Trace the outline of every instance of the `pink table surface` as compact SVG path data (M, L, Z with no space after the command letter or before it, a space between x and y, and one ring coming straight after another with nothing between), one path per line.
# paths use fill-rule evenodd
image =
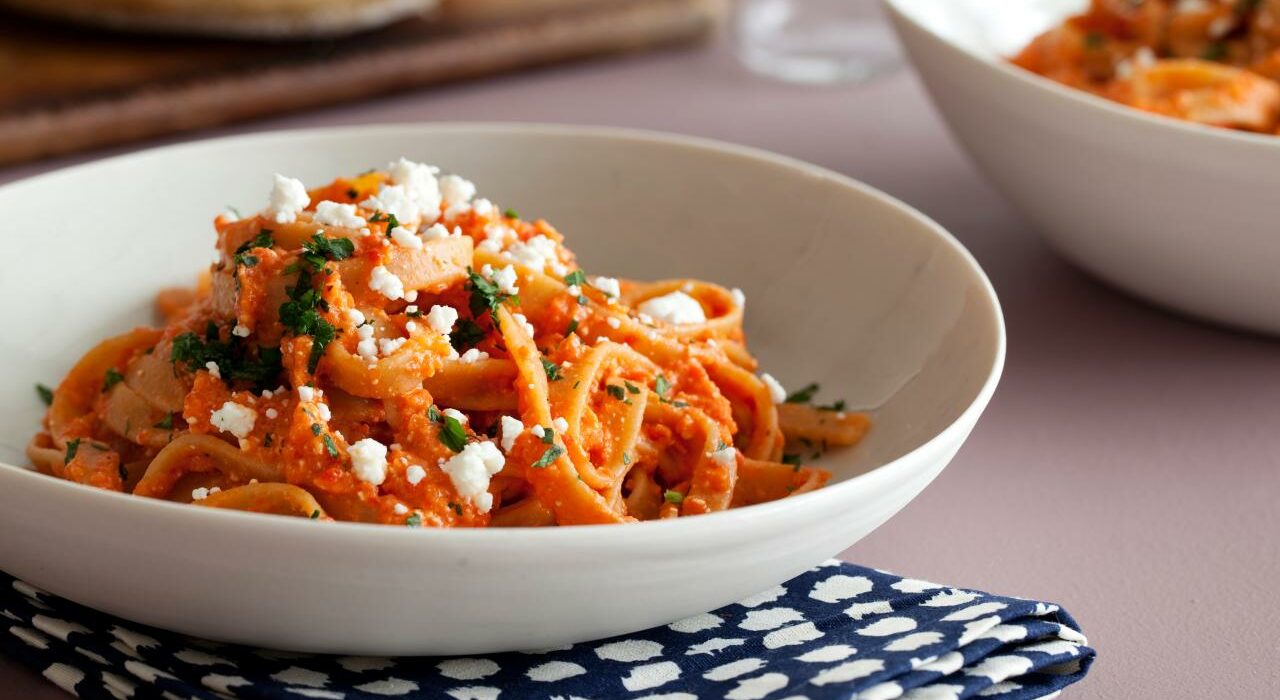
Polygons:
M944 583L1061 602L1076 616L1101 655L1087 681L1063 694L1072 698L1259 698L1280 696L1280 636L1276 589L1280 579L1280 348L1276 342L1200 325L1138 303L1095 282L1053 256L965 159L908 69L863 86L801 88L758 79L737 66L725 39L708 47L572 66L416 93L230 129L221 132L399 121L514 120L630 126L711 137L778 151L852 175L912 203L955 233L986 268L1003 300L1010 336L1005 380L968 444L937 482L892 521L842 555L852 561ZM63 695L36 675L0 657L0 698L55 698ZM3 182L93 156L1 170Z

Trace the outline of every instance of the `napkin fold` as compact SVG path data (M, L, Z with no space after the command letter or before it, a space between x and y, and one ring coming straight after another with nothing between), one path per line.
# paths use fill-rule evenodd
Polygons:
M1084 677L1095 655L1073 619L1057 605L936 585L832 560L784 584L734 604L636 634L547 650L452 658L375 658L293 654L204 641L131 623L53 596L0 573L0 613L8 630L0 637L0 651L34 668L51 681L82 698L321 699L451 698L455 700L490 700L498 698L614 698L763 700L767 699L948 700L983 698L1026 700L1051 696Z

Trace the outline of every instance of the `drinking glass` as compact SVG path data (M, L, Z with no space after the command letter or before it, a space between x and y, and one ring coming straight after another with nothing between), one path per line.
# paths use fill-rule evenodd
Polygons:
M900 64L901 60L896 42L875 0L737 0L734 25L737 52L741 61L754 72L791 82L813 84L866 81Z

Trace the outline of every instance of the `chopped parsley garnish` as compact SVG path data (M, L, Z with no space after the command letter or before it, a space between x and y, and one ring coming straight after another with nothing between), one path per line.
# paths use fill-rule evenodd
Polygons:
M579 321L576 319L571 319L564 333L566 337L573 334L579 326Z
M783 463L793 466L798 470L802 462L802 456L798 454L784 454L782 460Z
M104 393L120 382L125 378L123 376L119 371L114 368L110 368L105 372L102 392Z
M684 498L683 494L677 491L671 490L666 490L664 496L664 500L668 503L679 505L683 502Z
M35 386L35 391L43 403L47 406L51 405L53 398L53 390L45 385L37 383Z
M563 278L566 285L573 286L582 286L587 284L585 273L580 269L570 273Z
M462 517L463 513L461 505L455 502L449 502L448 506L457 516Z
M561 367L555 363L549 360L545 357L541 357L540 359L547 377L549 381L557 381L561 379Z
M1205 61L1220 61L1227 56L1227 47L1225 43L1221 42L1214 42L1206 48L1201 57Z
M475 346L487 337L487 332L472 319L460 319L455 325L454 329L450 336L451 343L457 351L462 352Z
M241 265L252 267L260 262L256 256L248 255L248 251L257 248L269 248L273 247L274 243L271 230L263 229L256 237L244 243L235 250L234 261L237 265Z
M552 445L546 450L540 458L531 465L534 468L546 468L556 461L564 452L564 448L557 445Z
M330 457L336 458L339 456L339 452L335 443L331 436L327 433L323 435L323 440L326 450Z
M511 208L507 208L504 213L504 217L511 219L519 219L519 214L515 209Z
M159 421L152 426L152 427L167 430L172 430L174 423L174 416L172 413L168 413Z
M453 452L457 453L461 452L466 445L467 439L465 431L460 421L451 416L442 415L442 424L438 434L439 441Z
M847 404L844 399L840 399L831 404L823 406L817 406L816 408L823 411L841 412L845 410Z
M516 298L511 295L502 293L496 284L477 273L472 268L468 267L468 283L467 288L470 292L469 306L473 316L478 317L487 311L491 312L496 319L496 313L503 303Z
M320 516L321 512L317 508L310 513L309 519L313 520L317 520Z
M628 392L636 395L640 394L640 389L635 385L628 381L624 381L625 387Z
M273 385L282 370L282 354L278 347L258 347L254 357L248 343L233 335L229 342L223 342L218 339L217 328L214 324L203 340L194 333L188 332L174 338L170 359L176 365L181 363L191 371L203 370L208 362L216 363L224 380L243 380L258 386Z
M68 464L75 458L81 442L81 438L76 438L68 441L66 448L66 452L64 460L64 465Z
M355 246L351 240L344 238L328 238L319 233L312 235L312 239L303 243L303 252L300 259L315 271L320 271L324 266L326 260L339 261L347 259L354 254Z
M394 229L400 227L400 223L394 214L379 212L373 215L369 220L371 222L386 222L386 234L390 237L390 232Z
M655 378L655 393L661 398L666 398L671 388L671 383L661 374Z
M544 428L543 434L540 440L545 444L554 444L555 433L554 429L550 428Z
M405 521L405 525L408 527L415 528L422 526L423 519L421 513L415 512L408 517Z
M623 401L627 400L626 392L621 385L606 385L606 390L611 397L618 400Z
M622 461L623 465L630 465L631 461L631 457L630 457L629 453L624 452L622 455Z
M336 328L321 316L317 309L327 309L327 304L312 286L311 277L305 270L299 270L297 283L290 291L290 300L280 305L279 317L282 324L295 335L307 335L312 337L313 341L307 370L314 375L319 361L328 345L336 336Z
M814 396L818 391L820 387L817 383L810 383L810 384L795 392L788 396L785 401L787 403L807 403L811 402Z
M441 415L438 409L433 405L428 407L427 414L430 421L434 423L439 423L441 419Z
M318 423L314 423L309 427L313 435L318 436L323 432L323 427Z

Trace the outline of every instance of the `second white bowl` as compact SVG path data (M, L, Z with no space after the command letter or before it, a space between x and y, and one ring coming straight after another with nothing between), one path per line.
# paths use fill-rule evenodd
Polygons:
M1280 188L1280 138L1205 127L1152 115L1073 90L1013 66L1005 61L1040 32L1087 6L1087 0L1026 0L1014 3L979 0L884 0L901 39L935 102L956 135L984 171L1058 251L1087 270L1129 292L1195 316L1269 333L1280 333Z

